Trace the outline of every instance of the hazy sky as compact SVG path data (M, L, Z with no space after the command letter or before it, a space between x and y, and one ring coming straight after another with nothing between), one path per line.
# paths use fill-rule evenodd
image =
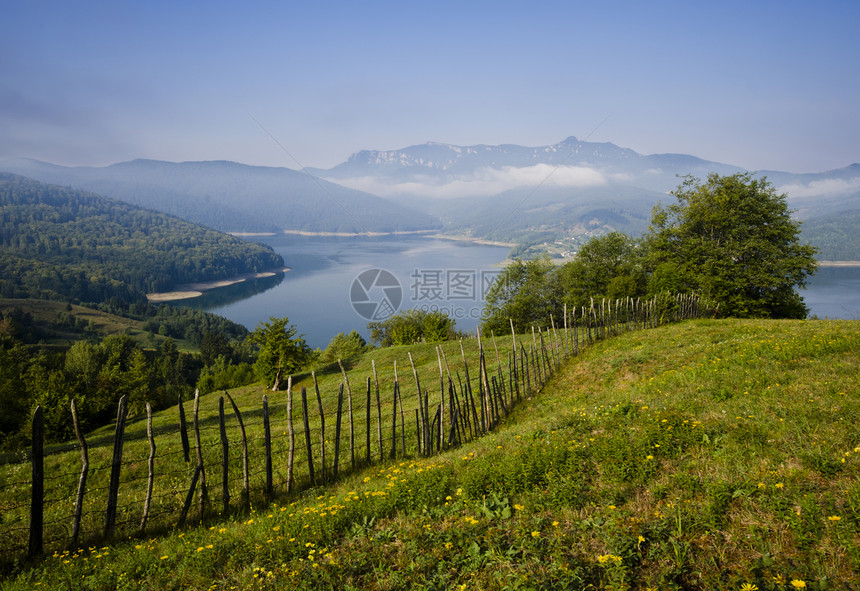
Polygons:
M0 21L0 157L28 157L66 165L102 165L141 157L176 161L221 159L261 165L331 167L359 149L392 149L425 142L547 145L571 136L615 143L645 154L678 151L755 170L823 171L860 161L860 1L694 1L428 2L275 2L49 1L6 2Z

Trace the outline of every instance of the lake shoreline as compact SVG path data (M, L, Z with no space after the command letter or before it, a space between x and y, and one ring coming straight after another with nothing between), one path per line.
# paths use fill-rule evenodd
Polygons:
M202 296L204 292L222 287L233 285L252 279L257 279L271 277L279 273L283 273L289 271L290 267L285 267L256 273L249 273L237 276L227 279L205 282L201 282L178 285L174 291L152 293L146 294L147 300L153 303L162 303L190 299Z
M818 266L823 267L860 267L860 261L832 261L822 260L817 262Z

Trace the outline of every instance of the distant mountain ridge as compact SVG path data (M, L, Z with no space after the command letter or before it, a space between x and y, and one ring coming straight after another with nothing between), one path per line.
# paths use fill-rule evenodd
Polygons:
M328 169L307 169L311 174L420 208L442 219L446 230L499 240L532 241L552 240L559 237L584 237L617 229L635 236L646 229L653 204L674 200L669 194L687 174L704 180L709 173L732 174L748 171L734 165L709 161L688 154L644 154L606 142L596 143L569 137L554 145L531 147L508 144L461 146L431 142L395 150L363 150L352 155L347 161ZM798 174L778 171L750 171L758 177L766 176L778 191L787 193L789 205L802 220L860 209L860 163L843 168L819 173ZM860 228L846 228L859 234Z
M434 142L390 150L362 150L330 169L306 168L302 172L284 168L250 166L227 161L179 162L136 160L103 167L62 167L30 160L0 162L0 169L55 183L93 191L229 232L278 232L285 230L353 233L434 230L496 240L536 243L563 237L581 239L616 229L635 236L646 229L653 205L674 200L669 194L687 174L703 179L710 173L727 174L746 172L742 167L705 160L688 154L642 154L609 142L587 142L572 136L554 145L531 147L512 144L463 146ZM835 215L838 230L828 221L829 232L860 233L850 222L855 217L836 214L860 210L860 163L835 170L800 174L777 171L752 171L756 176L767 176L778 191L787 193L789 205L801 220Z
M98 193L136 205L151 208L226 232L278 232L285 230L332 232L384 232L438 229L440 222L431 216L398 204L393 204L376 196L337 185L288 168L250 166L229 161L173 162L140 159L101 167L64 167L32 160L0 161L0 170L21 174L40 181L69 186Z

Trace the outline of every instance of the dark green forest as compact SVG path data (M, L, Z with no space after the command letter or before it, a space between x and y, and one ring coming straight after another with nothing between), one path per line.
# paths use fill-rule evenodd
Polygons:
M45 184L15 175L2 173L0 177L0 297L32 297L68 300L79 302L101 302L116 298L129 302L142 300L146 293L168 290L179 284L220 279L284 266L283 258L267 246L249 242L160 213L78 190Z
M179 284L214 280L284 267L283 258L265 245L251 243L169 216L82 191L38 182L11 174L0 174L0 296L24 303L29 299L65 302L66 308L49 318L36 318L16 305L0 313L0 448L15 449L24 433L33 408L39 404L45 409L50 440L69 437L71 426L65 417L71 398L77 400L85 427L94 427L110 419L118 398L127 394L133 412L141 412L147 402L158 410L191 393L197 385L206 391L252 381L253 346L246 342L249 330L222 317L189 308L148 303L145 293L168 290ZM109 316L135 320L139 331L151 335L142 343L126 331L99 333L90 322L72 312L72 304L80 304ZM179 350L178 341L191 350Z

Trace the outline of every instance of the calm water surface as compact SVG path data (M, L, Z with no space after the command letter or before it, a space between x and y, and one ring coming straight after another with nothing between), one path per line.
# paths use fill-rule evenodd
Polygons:
M211 291L194 301L192 305L216 313L252 329L272 317L288 317L304 336L310 346L324 348L336 333L357 330L369 340L368 321L354 309L351 300L352 283L361 273L373 269L386 269L397 279L401 292L400 310L418 307L445 309L455 319L459 330L471 331L477 326L483 304L483 284L500 271L498 265L508 253L508 248L481 245L422 237L361 237L351 238L327 237L278 236L259 238L280 253L290 269L280 282L273 280L267 285L256 282ZM370 302L382 302L388 297L382 287L371 283L365 293Z
M471 331L478 325L486 284L499 270L498 264L507 256L508 248L418 237L359 237L355 238L278 236L259 238L280 253L291 270L281 277L245 283L208 292L200 298L185 303L222 315L251 329L272 317L287 316L312 347L324 348L335 333L357 330L369 340L368 321L354 309L350 296L354 281L363 272L373 269L385 269L395 277L400 288L399 310L417 307L443 309L456 319L458 330ZM860 319L860 267L822 267L809 282L808 288L801 292L812 314L819 317ZM365 293L371 303L386 300L386 294L381 286L371 285Z
M800 291L810 309L810 314L823 318L827 317L833 319L860 319L860 267L821 267L808 283L807 289Z

